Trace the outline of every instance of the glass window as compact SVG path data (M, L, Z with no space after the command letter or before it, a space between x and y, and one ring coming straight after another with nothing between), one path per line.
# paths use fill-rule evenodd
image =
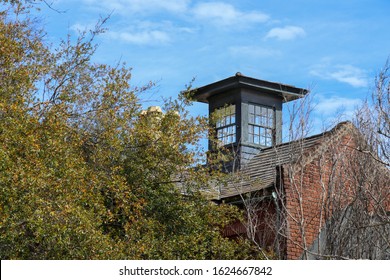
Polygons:
M271 108L259 105L249 104L249 108L248 112L249 116L248 121L249 121L248 130L249 138L249 142L265 146L272 146L272 138L274 118L274 110Z
M215 110L215 114L217 119L216 123L217 137L217 138L221 144L221 145L225 145L230 144L236 142L236 124L235 126L236 118L236 112L235 105L230 105L226 107L225 107Z

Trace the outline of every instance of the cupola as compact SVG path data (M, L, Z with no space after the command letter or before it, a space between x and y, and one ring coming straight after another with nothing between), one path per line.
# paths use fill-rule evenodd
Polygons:
M213 141L209 141L209 151L215 151L219 146L224 146L234 153L235 163L227 167L230 171L234 167L240 167L244 165L255 155L263 149L282 143L282 104L302 97L308 93L308 90L284 84L257 79L245 76L238 72L236 75L204 86L197 89L193 97L197 101L209 104L209 116L217 115L217 120L215 124L216 135L219 145L212 144Z

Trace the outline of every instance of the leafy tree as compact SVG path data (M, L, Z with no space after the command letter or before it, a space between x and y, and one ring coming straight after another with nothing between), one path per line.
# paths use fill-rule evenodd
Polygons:
M92 58L95 51L94 38L103 31L104 20L100 21L93 31L83 33L75 40L68 36L55 51L44 41L44 30L39 30L29 12L35 1L2 1L0 16L0 258L5 259L173 259L252 258L258 256L247 241L225 239L220 230L231 221L241 218L241 213L233 207L212 205L198 191L219 177L218 172L208 170L199 164L197 142L207 130L207 119L190 117L185 109L190 103L185 92L176 100L167 100L163 111L141 111L140 95L154 85L148 84L141 88L132 87L130 83L131 71L125 64L113 66L93 63Z

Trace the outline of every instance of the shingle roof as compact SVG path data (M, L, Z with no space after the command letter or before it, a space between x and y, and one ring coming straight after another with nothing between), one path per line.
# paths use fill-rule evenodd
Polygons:
M276 183L277 176L277 167L286 164L292 164L301 161L300 166L310 163L315 158L328 149L331 141L351 131L352 124L348 122L342 122L332 129L326 132L299 140L281 144L274 147L264 149L251 160L246 166L241 169L240 174L236 176L235 182L231 182L225 186L216 186L211 195L212 199L219 200L241 194L268 188Z

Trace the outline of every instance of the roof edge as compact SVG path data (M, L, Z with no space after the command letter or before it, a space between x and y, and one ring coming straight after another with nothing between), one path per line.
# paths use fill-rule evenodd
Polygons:
M285 103L302 97L306 95L309 91L309 90L277 82L273 82L254 78L242 75L241 73L236 73L236 75L195 89L194 99L200 102L208 103L208 99L213 96L224 91L232 89L241 88L252 88L254 89L277 94L283 97Z

